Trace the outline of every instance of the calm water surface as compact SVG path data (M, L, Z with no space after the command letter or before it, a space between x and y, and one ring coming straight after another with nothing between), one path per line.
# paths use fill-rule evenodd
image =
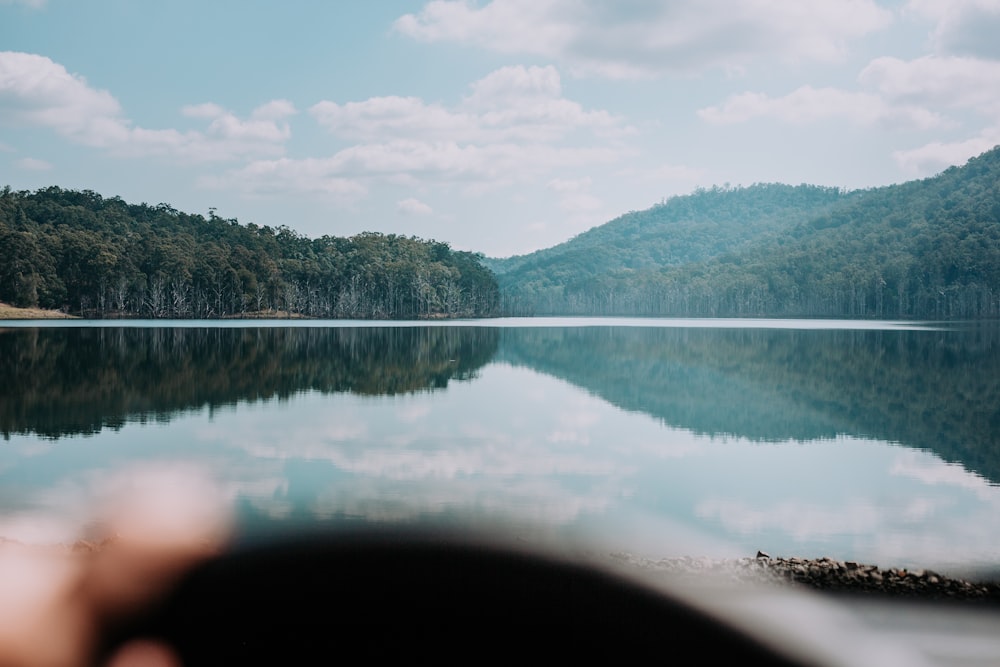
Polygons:
M652 557L681 555L746 556L762 549L775 555L830 556L889 565L966 569L1000 564L1000 328L996 324L929 326L871 322L630 320L498 320L435 324L335 322L124 322L0 322L0 537L40 542L69 539L88 519L85 510L115 470L130 466L196 462L220 482L245 525L261 532L286 525L425 520L504 524L529 540L552 535L579 538Z

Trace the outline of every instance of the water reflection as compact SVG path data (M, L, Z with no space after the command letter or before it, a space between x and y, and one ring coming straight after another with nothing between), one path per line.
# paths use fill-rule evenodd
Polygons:
M129 421L167 421L181 412L276 398L286 399L305 390L378 396L445 388L450 380L468 380L494 359L561 378L626 410L646 413L672 426L714 436L732 436L764 441L813 440L845 435L868 437L931 451L997 483L1000 476L1000 327L978 326L949 331L635 327L397 327L154 328L24 328L0 330L0 433L32 433L51 438L117 429Z
M653 555L748 555L760 548L783 555L821 555L901 565L1000 563L1000 498L997 438L1000 365L997 330L983 326L960 330L691 329L672 327L500 327L442 326L255 328L23 328L0 333L0 419L8 440L0 450L0 536L14 536L34 508L69 514L121 464L194 460L209 468L243 517L294 522L494 520L600 535L602 540ZM85 442L65 436L91 434Z
M147 328L113 327L101 328L0 329L0 430L7 438L13 433L34 433L47 437L95 433L104 428L119 428L128 421L167 421L180 412L205 407L214 409L239 402L286 398L305 391L348 392L365 395L388 395L445 388L450 380L467 380L497 352L497 331L490 329L422 328Z
M1000 483L1000 327L984 325L945 331L855 330L620 328L567 328L504 330L500 346L502 359L559 377L596 394L621 408L650 414L667 424L714 436L729 435L763 441L814 440L846 435L879 439L933 452Z

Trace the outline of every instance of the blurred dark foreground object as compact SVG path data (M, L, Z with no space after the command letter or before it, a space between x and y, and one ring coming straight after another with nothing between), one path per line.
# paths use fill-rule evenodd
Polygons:
M157 639L174 647L184 665L314 664L318 662L388 660L447 662L650 659L667 664L728 664L782 666L799 664L675 597L590 567L500 546L440 535L396 532L301 537L271 545L245 547L197 566L149 612L133 618L105 638L102 656L133 637Z

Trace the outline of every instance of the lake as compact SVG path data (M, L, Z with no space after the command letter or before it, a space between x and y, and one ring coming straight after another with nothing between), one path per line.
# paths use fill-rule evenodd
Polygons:
M996 567L1000 560L1000 330L996 323L943 325L862 321L570 319L513 319L457 322L201 321L104 321L0 322L0 537L36 542L72 540L90 518L86 510L114 471L131 466L197 464L223 488L248 535L292 527L423 521L502 525L527 540L568 539L648 557L798 555L953 571Z

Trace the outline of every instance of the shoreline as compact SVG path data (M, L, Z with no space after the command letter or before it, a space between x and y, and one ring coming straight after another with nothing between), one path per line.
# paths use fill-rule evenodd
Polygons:
M38 320L61 319L80 319L79 317L57 310L51 310L36 308L26 308L16 307L0 301L0 320Z
M607 554L615 565L669 578L676 582L705 583L724 585L760 585L800 587L831 595L919 601L970 603L1000 606L1000 579L974 580L944 575L928 569L886 568L871 564L835 560L831 558L772 557L759 551L756 557L720 559L688 557L667 558L656 560L638 557L625 551ZM81 539L71 543L47 544L30 544L0 536L0 550L11 548L35 550L40 554L88 557L115 546L117 539L112 537L92 541Z
M0 320L20 321L60 319L102 321L113 323L134 320L146 320L151 318L136 316L121 316L111 313L103 317L90 317L72 314L59 310L17 307L0 301ZM163 322L168 326L171 321L181 320L188 321L192 320L209 322L220 321L295 320L343 319L318 317L278 310L266 310L264 311L250 311L239 314L231 314L215 317L197 317L185 318L165 317L152 319ZM413 322L444 321L466 319L462 317L450 317L442 315L431 315L414 319ZM383 321L383 318L365 318L365 321Z
M759 552L757 556L733 559L717 559L684 557L653 560L636 557L627 553L612 554L613 560L623 565L666 576L675 580L694 582L709 580L723 584L757 584L800 587L833 595L921 601L974 603L1000 606L1000 580L973 580L949 576L927 569L908 569L837 560L830 558L773 557Z

